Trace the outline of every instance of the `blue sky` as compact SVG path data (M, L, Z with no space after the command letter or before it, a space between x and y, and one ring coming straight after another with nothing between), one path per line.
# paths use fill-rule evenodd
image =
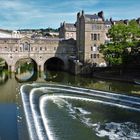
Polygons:
M129 19L136 18L140 17L140 0L0 0L0 28L11 29L35 28L48 28L46 27L58 28L60 24L60 22L66 21L67 22L75 22L76 20L76 14L83 9L85 13L92 14L96 13L99 11L103 10L104 12L105 18L109 18L111 17L114 19Z

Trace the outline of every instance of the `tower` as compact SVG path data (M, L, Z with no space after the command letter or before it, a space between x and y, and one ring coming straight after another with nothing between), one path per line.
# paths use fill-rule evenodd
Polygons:
M105 43L105 23L103 11L100 12L96 14L85 14L84 11L77 13L77 20L76 24L77 34L77 42L78 54L78 58L81 62L86 63L96 63L98 66L103 60L102 56L99 52L99 49L100 45Z

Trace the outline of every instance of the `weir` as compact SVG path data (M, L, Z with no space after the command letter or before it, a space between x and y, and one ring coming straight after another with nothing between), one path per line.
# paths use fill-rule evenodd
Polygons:
M53 140L57 139L50 125L50 121L47 117L46 112L47 102L52 100L52 101L56 99L66 99L74 101L74 100L82 102L91 103L101 104L102 105L113 108L120 108L121 110L133 112L140 112L140 98L131 96L114 93L101 91L94 90L76 87L60 85L50 84L41 84L37 83L39 84L31 84L23 85L20 90L22 98L23 105L27 123L30 139L35 140ZM76 108L74 107L75 112L81 112L82 108ZM140 131L135 137L137 139L140 135ZM115 133L113 138L108 138L113 140L116 134ZM108 124L112 126L112 122ZM96 130L100 131L96 127L95 131ZM98 134L97 136L101 137L102 136ZM113 123L113 125L118 125L115 123ZM87 112L89 111L85 111L83 112ZM93 126L93 124L91 125L89 126ZM132 137L134 137L133 134ZM126 123L122 124L123 125Z

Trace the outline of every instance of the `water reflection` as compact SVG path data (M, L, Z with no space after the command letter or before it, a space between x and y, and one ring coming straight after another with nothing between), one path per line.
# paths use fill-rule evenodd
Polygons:
M8 73L5 71L0 71L0 84L4 84L8 79Z
M77 76L71 75L64 72L48 72L46 76L45 77L45 81L50 82L56 83L60 83L66 85L71 85L75 86L84 87L88 88L101 90L108 91L117 92L127 94L140 94L140 86L138 85L133 84L129 83L120 82L116 81L103 80L97 79L91 77L87 77Z
M22 59L17 62L16 65L15 78L20 82L24 82L29 81L29 80L34 78L35 73L36 69L36 65L34 61L32 59L26 58L27 59Z
M71 85L75 86L84 87L88 88L101 90L110 91L128 94L139 94L140 96L140 86L127 83L124 83L112 81L108 81L100 80L89 77L84 77L71 75L67 73L63 72L48 72L46 73L34 73L34 75L30 77L30 76L26 79L22 80L23 73L19 74L18 75L20 79L20 82L25 82L27 83L32 82L55 83L67 85ZM21 83L19 83L19 79L15 78L15 74L6 72L7 71L2 71L4 72L0 72L0 107L5 108L2 110L0 109L0 125L3 122L13 122L13 118L15 119L16 117L16 112L19 112L15 108L20 106L18 105L22 105L22 104L20 100L19 89L21 85ZM13 131L11 130L15 130L14 134L16 135L12 136L11 135L11 139L17 140L17 131L14 127L18 125L17 124L15 120L14 123L8 127L10 128L4 127L1 125L0 132L6 132L1 135L3 139L7 136L11 134ZM11 109L15 110L11 112L14 112L12 116L10 115L5 118L1 115L4 114L6 114L7 110L9 113L10 108L9 106L14 107ZM22 139L25 140L23 139L29 140L25 138L26 134L23 132L24 133L20 136L24 138ZM22 128L23 128L25 124L23 122ZM9 105L8 108L7 106L7 105ZM31 75L33 74L31 73L30 73ZM7 107L7 109L5 109L6 107Z
M82 77L78 76L70 75L64 72L48 72L45 76L44 73L34 73L34 76L33 76L28 79L22 81L22 80L15 79L15 75L14 74L10 74L5 71L4 71L0 73L0 101L10 101L10 99L13 103L15 100L15 93L16 89L18 86L18 82L34 82L32 81L40 82L57 83L67 85L71 85L75 86L84 87L88 88L101 90L110 91L122 93L129 94L140 94L140 86L138 85L131 84L127 83L123 83L110 81L106 81L95 79L90 78L86 77ZM19 76L22 77L22 74Z

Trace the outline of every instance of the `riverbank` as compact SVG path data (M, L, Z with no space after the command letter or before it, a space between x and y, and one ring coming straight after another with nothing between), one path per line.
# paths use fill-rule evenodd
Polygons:
M113 80L117 81L130 83L135 84L139 84L137 83L136 82L136 81L140 81L140 73L134 72L125 73L119 74L121 73L115 73L107 71L103 72L95 72L93 73L93 77L100 79L109 80Z

